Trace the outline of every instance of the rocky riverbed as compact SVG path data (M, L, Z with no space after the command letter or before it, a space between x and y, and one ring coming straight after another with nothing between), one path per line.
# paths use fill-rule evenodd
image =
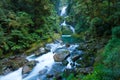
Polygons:
M52 80L53 78L57 78L59 80L62 78L61 72L62 74L63 72L67 74L72 73L76 73L76 74L80 73L87 74L92 72L93 68L92 65L93 67L94 59L95 61L94 54L96 53L96 49L98 49L103 45L102 42L100 46L95 45L91 44L96 42L92 41L88 41L86 42L82 42L79 44L64 44L62 43L58 45L52 47L50 46L54 44L47 44L45 47L42 47L40 48L33 53L35 54L28 57L27 56L23 54L24 55L16 55L9 58L2 59L0 63L1 67L1 75L5 75L16 70L21 67L22 67L22 78L24 78L28 77L33 70L34 70L35 66L39 64L41 62L36 59L45 55L43 54L47 54L50 50L50 52L53 52L53 59L52 63L51 68L48 69L49 66L44 66L44 68L38 71L37 78L40 79L45 79ZM35 76L33 79L34 80L36 80ZM55 44L57 43L53 43ZM25 80L27 80L26 78Z

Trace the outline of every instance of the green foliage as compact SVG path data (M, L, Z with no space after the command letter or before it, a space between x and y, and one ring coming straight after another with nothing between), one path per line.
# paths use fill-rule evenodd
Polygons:
M88 38L87 38L89 41L89 38L93 38L97 39L99 36L99 38L103 37L107 38L108 37L112 37L112 39L110 39L108 43L105 47L104 51L98 55L101 58L99 62L98 63L96 62L94 66L94 70L93 73L90 74L83 78L83 80L119 80L120 78L120 58L119 60L120 52L120 5L120 1L116 0L72 0L72 1L69 6L70 6L69 9L70 22L73 22L70 24L74 24L75 25L76 33L80 36L84 34L87 35Z
M30 48L31 48L31 44L45 40L43 41L45 42L52 40L49 38L53 37L54 32L58 33L60 32L59 23L59 18L56 13L53 5L51 1L49 0L43 0L45 1L37 0L4 0L6 1L1 0L0 3L0 55L3 55L7 53L21 53ZM53 38L51 39L55 39L57 38Z
M98 18L100 17L96 17L92 19L91 22L91 26L95 26L103 24L102 23L102 19Z
M78 34L87 30L88 28L88 24L87 24L84 16L81 16L78 21L76 26L75 27L76 33L78 33Z
M113 36L111 37L116 38L120 38L120 26L113 28L112 32Z
M98 37L107 35L111 35L111 29L115 26L119 26L120 24L120 13L119 15L120 11L118 8L120 8L119 3L120 1L112 0L114 1L106 0L94 0L96 1L92 0L72 0L72 3L70 3L69 12L70 12L69 14L72 20L72 24L75 24L76 31L79 35L81 32L85 32L85 31L90 29L91 32L90 32L92 36L98 36Z
M63 73L62 75L63 79L68 80L78 80L74 75L73 73L70 73L70 75ZM67 77L67 75L68 75L68 76Z
M84 80L119 80L120 76L119 77L120 73L120 62L119 64L120 60L119 58L120 54L120 40L118 36L119 32L119 27L116 27L112 29L113 33L112 35L114 36L112 38L106 46L104 52L102 54L102 58L100 63L96 63L98 64L96 65L95 66L94 72L83 79Z

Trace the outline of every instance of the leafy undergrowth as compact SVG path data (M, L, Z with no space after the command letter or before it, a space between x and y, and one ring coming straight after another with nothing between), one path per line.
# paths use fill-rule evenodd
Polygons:
M101 55L102 59L101 57L101 61L94 66L94 70L92 74L90 74L82 79L85 80L119 80L120 78L120 41L119 34L120 36L119 30L120 32L120 27L115 27L112 31L112 38L106 46L104 51Z

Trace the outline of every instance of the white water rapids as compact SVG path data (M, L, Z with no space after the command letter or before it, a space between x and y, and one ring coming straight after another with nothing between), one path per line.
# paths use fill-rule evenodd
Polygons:
M66 46L59 43L54 44L56 43L52 43L48 45L52 46L51 47L51 51L43 55L36 58L33 58L34 54L27 57L26 59L28 59L30 61L35 60L39 62L38 64L37 62L37 64L33 69L31 73L26 77L23 79L22 78L22 68L20 68L17 70L13 72L8 74L9 75L2 76L1 75L0 80L39 80L39 78L37 76L39 75L39 71L40 71L46 68L48 71L49 72L51 70L52 66L55 62L54 63L53 54L54 56L53 52L58 48L60 48ZM70 52L71 52L79 45L72 45L68 48ZM70 68L71 68L70 62L72 61L68 58L68 62L69 62L67 66L65 67Z
M37 64L33 69L29 75L23 79L22 76L22 67L15 71L4 76L0 76L0 80L39 80L39 78L37 76L39 75L39 71L43 70L43 69L47 68L48 72L47 70L48 73L51 69L53 64L55 63L53 57L54 56L53 52L58 48L59 48L66 46L61 44L61 43L53 43L49 44L51 47L51 51L45 54L43 54L43 55L36 58L32 58L35 56L34 54L27 57L26 59L29 61L35 60L39 62L38 64L37 62ZM66 7L65 5L62 9L60 16L62 16L66 14L67 5ZM79 45L72 45L68 48L70 52L71 52ZM67 66L65 67L70 68L71 68L71 64L70 66L71 61L68 57L68 62L69 62ZM73 27L70 25L68 25L72 31L74 34L75 32L74 27ZM65 26L67 25L65 21L60 25ZM70 35L62 35L65 36L72 36Z

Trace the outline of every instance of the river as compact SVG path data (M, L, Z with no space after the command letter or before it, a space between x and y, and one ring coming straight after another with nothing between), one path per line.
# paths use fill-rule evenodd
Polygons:
M72 61L69 56L67 59L68 62L69 63L65 66L60 65L63 63L59 62L55 62L53 56L55 55L54 52L56 50L60 48L64 48L65 46L66 45L62 43L58 41L59 42L53 42L55 43L46 44L49 45L51 47L50 52L44 54L41 56L35 57L34 58L35 54L33 54L25 58L29 61L38 61L38 62L37 64L27 76L23 78L22 69L22 67L15 71L4 76L2 76L1 75L0 80L47 80L46 75L50 73L51 73L52 69L53 71L55 66L57 67L56 70L61 69L60 71L64 70L66 68L72 68L71 64L72 62ZM67 51L68 49L70 53L72 53L78 45L76 44L71 44L68 48L67 46ZM62 24L61 22L61 26L66 26L66 25L70 28L73 33L75 33L75 31L74 27L73 27L70 25L66 24L66 23L65 19ZM62 9L60 16L64 16L65 18L67 6L63 6ZM41 76L39 72L43 70L46 70L46 72L42 75ZM62 35L62 37L71 37L71 35ZM49 78L48 80L50 80ZM51 80L53 80L52 78Z

